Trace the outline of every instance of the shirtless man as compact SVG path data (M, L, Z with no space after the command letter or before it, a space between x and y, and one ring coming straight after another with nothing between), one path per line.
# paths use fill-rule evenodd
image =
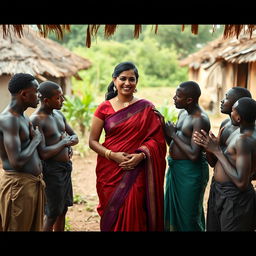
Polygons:
M239 87L234 87L230 89L229 89L227 93L225 94L225 98L221 101L221 105L220 107L221 113L229 115L229 118L226 119L221 123L219 132L217 137L219 145L223 151L224 150L225 150L227 146L226 142L228 138L234 131L238 131L238 126L233 125L232 122L231 117L232 107L237 100L243 97L247 97L251 98L251 94L250 91L245 88ZM212 167L214 167L217 161L217 159L214 154L210 153L211 152L206 151L206 154L208 162L211 166ZM197 132L193 135L196 137Z
M165 209L165 227L166 231L176 230L177 231L205 231L205 223L203 207L203 198L205 189L208 181L209 175L208 164L202 152L202 148L195 143L192 138L193 132L203 130L210 131L210 122L208 116L201 108L198 103L201 92L199 85L193 81L187 81L179 85L173 98L176 108L181 109L176 126L170 122L167 122L164 128L166 140L169 146L169 155L168 159L169 167L166 178Z
M29 107L36 108L39 102L37 94L39 85L35 77L29 74L17 73L11 79L8 85L8 89L11 94L11 102L3 111L0 115L0 154L3 166L4 172L0 182L0 229L3 231L42 231L43 227L44 201L44 189L45 185L42 179L42 164L37 151L37 147L42 138L38 128L34 129L29 119L23 112Z
M217 160L214 170L214 176L212 182L208 203L207 226L207 231L253 231L255 228L255 193L251 181L251 177L255 169L256 165L255 159L256 155L256 132L255 128L256 110L256 102L252 99L248 97L242 97L232 107L231 117L232 125L240 127L237 131L231 133L226 142L226 148L222 150L217 139L211 131L209 134L202 130L201 133L196 133L193 140L199 145L205 148L208 152L212 152L216 156Z
M71 159L72 151L71 146L78 144L78 138L74 131L68 124L64 116L60 110L62 106L64 99L63 93L61 87L57 84L51 81L47 81L40 84L39 89L41 104L40 108L33 113L31 120L34 126L38 126L43 135L43 139L38 148L40 156L43 161L43 172L46 185L46 195L47 199L44 226L44 231L64 231L65 225L65 217L69 206L73 206L73 194L71 177L72 165Z

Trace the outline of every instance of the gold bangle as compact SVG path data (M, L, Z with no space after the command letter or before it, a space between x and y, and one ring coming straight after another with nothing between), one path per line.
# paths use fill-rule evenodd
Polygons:
M105 151L105 159L106 157L109 161L111 159L109 157L112 151L108 149Z
M110 157L110 155L112 151L111 149L108 154L108 159L111 160Z

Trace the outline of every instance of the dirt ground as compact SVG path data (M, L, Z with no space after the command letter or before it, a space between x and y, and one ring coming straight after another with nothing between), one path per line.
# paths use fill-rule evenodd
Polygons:
M99 217L96 209L98 201L96 190L96 177L95 175L96 155L93 151L89 151L91 152L87 156L83 158L75 155L73 158L73 172L72 176L73 182L74 198L81 203L76 203L71 207L69 209L67 216L67 220L66 229L70 231L99 231ZM212 130L216 135L219 128L220 122L226 117L222 116L212 116L211 119ZM208 184L205 192L204 203L204 209L206 214L206 207L209 193L209 189L210 181ZM210 176L209 181L211 180L212 173L212 169L210 167Z
M86 157L82 157L74 155L72 160L73 164L72 182L73 184L74 205L69 208L67 215L66 226L66 230L71 231L99 231L99 217L96 208L98 203L98 199L96 191L96 179L95 170L97 154L91 151Z
M98 199L96 191L96 179L95 170L97 154L90 150L88 154L84 157L73 155L72 162L73 160L73 166L72 179L73 185L74 205L70 207L67 214L66 223L66 231L99 231L99 223L100 219L96 209L98 203ZM212 130L216 135L218 130L220 122L223 120L224 116L220 116L216 117L211 117ZM210 167L210 178L205 192L204 203L204 209L206 214L206 208L209 192L209 187L212 174L212 170Z

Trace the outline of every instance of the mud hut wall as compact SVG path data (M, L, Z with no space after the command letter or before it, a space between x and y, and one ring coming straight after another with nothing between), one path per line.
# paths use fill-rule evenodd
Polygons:
M249 64L249 68L248 83L248 89L249 89L251 93L253 98L256 99L256 62L252 62Z
M205 70L202 66L198 69L190 68L189 69L188 79L196 82L199 84L201 91L201 96L199 100L199 104L205 109L208 110L211 99L210 100L211 95L209 95L209 88L207 88L207 82L206 82L209 75L209 74L208 70ZM213 90L215 89L213 88L212 88Z
M215 110L218 110L218 102L216 102L217 98L217 88L213 85L214 86L209 85L207 81L210 74L211 68L205 69L201 66L196 72L193 68L189 68L189 79L197 82L200 86L202 94L199 101L202 106L206 109L208 109L209 103L212 99L217 107ZM237 65L232 63L225 62L222 68L223 69L223 81L221 86L222 90L222 97L224 97L226 92L233 87L238 85L237 82ZM251 93L253 98L256 99L256 62L250 62L249 65L249 70L247 88ZM218 99L221 100L223 99Z
M69 77L61 77L59 78L51 76L44 75L44 77L48 80L56 83L60 85L63 91L63 94L66 95L71 95L72 91L71 78ZM39 82L39 83L44 82L39 79L38 78Z
M10 93L8 89L8 84L11 77L10 75L3 75L1 76L0 77L0 93L1 97L0 104L0 112L2 112L9 103L11 99L11 97Z

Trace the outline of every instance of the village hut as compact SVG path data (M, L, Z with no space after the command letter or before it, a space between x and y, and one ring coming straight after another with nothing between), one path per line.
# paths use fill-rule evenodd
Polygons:
M219 112L220 101L224 98L226 91L231 88L237 86L247 88L255 99L256 97L256 36L254 32L251 37L247 35L240 35L237 39L237 37L228 38L224 39L221 37L209 43L199 51L192 54L180 61L180 66L188 66L189 70L189 79L197 82L200 84L202 92L201 103L205 108L213 111L214 112Z
M73 53L55 41L40 36L40 34L28 26L25 29L23 26L23 36L21 37L16 34L12 31L9 31L8 38L3 36L4 31L0 27L0 96L1 94L0 108L1 112L10 100L10 94L7 88L7 84L12 76L17 73L28 73L35 76L39 83L46 80L50 80L59 84L60 84L63 90L64 94L70 95L72 93L71 84L71 77L73 76L78 79L82 79L78 76L78 71L88 69L91 65L90 61Z

